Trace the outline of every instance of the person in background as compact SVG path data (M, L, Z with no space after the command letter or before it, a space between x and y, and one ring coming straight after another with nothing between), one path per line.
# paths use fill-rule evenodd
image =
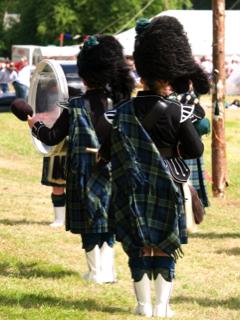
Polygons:
M28 61L26 57L22 57L21 62L21 64L18 70L18 75L15 81L12 83L16 93L16 97L18 98L22 98L26 100L27 101L30 84L31 73L31 69L28 63Z
M137 73L133 57L129 55L126 56L127 63L131 71L131 75L135 82L135 85L136 89L142 88L142 84L141 84L139 75Z
M9 91L9 87L8 85L9 81L9 77L10 73L6 63L2 63L1 65L0 76L0 89L3 94L7 93Z
M64 145L63 143L62 147L57 148L55 153L51 155L47 155L43 157L43 162L41 182L42 185L49 186L52 188L51 197L51 201L53 206L54 214L54 220L49 226L55 228L65 226L65 200L66 202L65 187L66 183L65 178L65 170L66 154L66 150L63 150ZM57 83L55 79L51 79L46 82L40 83L38 85L36 100L36 112L43 122L45 120L52 124L51 115L53 114L54 120L55 118L54 113L59 109L56 107L56 103L58 100L58 88Z
M10 62L9 65L9 74L10 72L9 78L9 82L12 84L15 80L16 82L16 80L18 76L15 66L14 62Z
M112 36L104 35L98 35L87 38L77 58L78 72L87 89L84 95L70 100L68 109L64 109L62 113L51 129L47 128L36 116L28 120L33 133L38 139L48 145L56 145L69 135L67 154L66 175L66 229L73 233L81 235L83 248L85 251L89 272L83 277L87 280L98 283L115 282L114 261L114 255L113 246L115 241L114 236L114 227L108 216L110 189L110 168L103 163L97 164L96 159L96 153L100 146L100 141L95 131L99 119L107 109L111 109L113 104L117 104L129 98L134 86L134 82L130 75L130 71L123 54L123 49L119 42ZM89 192L90 186L94 188L94 194Z
M3 67L0 72L0 86L3 93L8 93L9 91L9 85L13 83L17 78L17 72L15 66L13 62L7 62L9 63L4 63Z
M210 81L212 80L213 65L212 61L212 57L209 55L204 55L200 60L200 64L203 69L204 69L207 74Z
M65 189L66 184L65 177L65 163L66 159L65 155L59 155L47 156L43 157L43 162L42 173L41 184L43 185L52 187L51 197L51 201L53 206L54 212L54 221L49 226L55 228L65 226L65 209L66 211L65 204L66 200Z
M135 313L149 317L172 317L174 313L169 304L175 275L175 262L182 252L181 244L187 243L186 221L184 209L184 196L182 192L182 184L188 180L189 170L183 160L200 157L203 151L203 145L191 121L191 109L182 105L178 102L167 98L171 88L178 94L189 90L190 81L199 93L207 93L209 89L209 82L206 74L194 60L188 40L180 22L175 17L161 16L149 21L145 19L139 21L136 28L137 35L135 43L134 58L137 71L141 78L144 88L138 95L114 110L105 113L97 128L98 135L102 137L103 143L99 151L99 157L106 162L110 161L112 170L112 193L110 209L110 214L116 225L116 237L122 244L124 250L127 254L137 302ZM153 308L151 297L151 284L153 280L155 289L155 304Z

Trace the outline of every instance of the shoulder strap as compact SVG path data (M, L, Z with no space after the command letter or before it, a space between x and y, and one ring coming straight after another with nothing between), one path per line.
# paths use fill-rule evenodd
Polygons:
M93 113L91 109L90 101L83 96L82 98L83 106L83 107L86 111L87 115L88 115L90 120L91 120L92 125L94 128L94 124L93 126L94 122Z
M167 103L163 101L159 100L155 103L155 104L151 110L145 117L141 122L142 126L147 130L150 130L159 119L159 111L162 112L167 108Z

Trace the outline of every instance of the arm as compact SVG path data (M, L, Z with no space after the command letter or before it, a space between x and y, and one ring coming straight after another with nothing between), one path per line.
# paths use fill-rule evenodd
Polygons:
M190 119L189 119L182 123L181 123L179 132L180 144L179 148L180 154L184 159L192 159L200 157L202 155L204 148L204 146L199 136Z
M32 134L38 139L47 145L52 146L57 144L63 140L68 134L69 126L69 117L68 110L64 109L59 118L57 119L52 128L48 128L44 123L38 120L38 116L32 117L34 118L29 117L28 120L29 127L32 128Z
M210 122L207 117L206 119L205 116L205 112L202 106L199 103L195 105L194 110L193 116L191 119L192 122L200 137L201 136L207 134L210 132Z
M194 109L193 117L197 119L197 120L199 119L203 119L205 116L205 111L202 106L198 103L199 104L195 104Z

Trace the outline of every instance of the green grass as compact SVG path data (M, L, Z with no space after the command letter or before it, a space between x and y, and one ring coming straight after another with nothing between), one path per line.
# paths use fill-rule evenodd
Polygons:
M112 320L141 319L132 314L135 302L126 256L118 243L116 247L116 267L119 281L113 285L96 285L85 282L81 276L87 268L79 237L61 230L53 230L48 225L52 220L52 211L50 197L51 189L40 185L42 158L33 149L27 125L7 113L1 113L0 118L0 235L0 319L57 320L74 319ZM184 247L185 257L177 262L177 274L171 304L176 313L176 319L187 320L240 320L240 159L240 110L226 110L226 133L229 183L224 199L211 198L211 185L208 183L211 206L207 211L205 219L198 232L190 236L188 245ZM205 148L205 161L208 174L211 175L211 156L210 151L211 135L204 138Z

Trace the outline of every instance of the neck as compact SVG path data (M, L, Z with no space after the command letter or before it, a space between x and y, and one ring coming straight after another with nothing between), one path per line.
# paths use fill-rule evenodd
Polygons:
M155 82L154 88L150 88L146 83L145 81L142 81L144 90L149 90L153 91L156 95L167 96L174 92L173 91L170 85L166 82L162 80L160 80Z

